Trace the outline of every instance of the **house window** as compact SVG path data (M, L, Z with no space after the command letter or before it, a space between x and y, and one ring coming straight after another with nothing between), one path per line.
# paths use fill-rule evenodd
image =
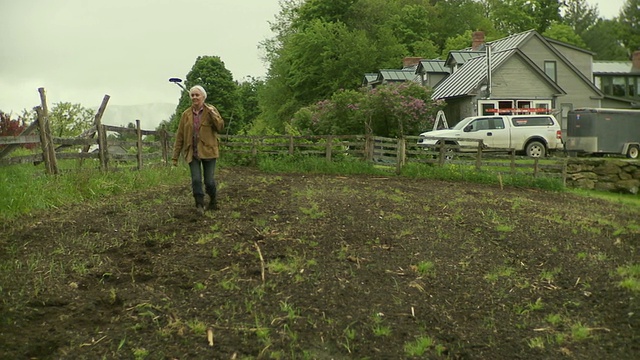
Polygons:
M626 80L625 78L620 76L617 76L612 78L612 87L613 89L612 94L613 96L624 97L625 95Z
M612 90L612 82L611 77L602 77L601 80L601 87L600 89L602 90L604 94L608 95L612 95L613 91Z
M556 65L557 65L555 61L545 61L544 64L544 70L545 74L551 78L554 82L557 82L557 69Z

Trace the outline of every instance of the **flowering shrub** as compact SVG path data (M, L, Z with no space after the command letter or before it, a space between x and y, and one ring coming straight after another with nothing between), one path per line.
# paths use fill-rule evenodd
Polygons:
M351 90L341 90L333 94L331 99L321 101L311 106L300 109L294 116L291 123L303 133L321 135L348 135L370 133L380 136L403 136L407 134L416 134L432 127L436 112L444 107L444 102L431 100L431 90L414 82L405 82L398 84L386 84L373 89Z

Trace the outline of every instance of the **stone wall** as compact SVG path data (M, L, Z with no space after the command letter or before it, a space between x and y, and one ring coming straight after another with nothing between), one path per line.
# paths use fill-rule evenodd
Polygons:
M568 158L566 172L567 176L566 181L567 187L616 192L632 194L638 194L640 187L640 161L634 160L612 159L590 159Z

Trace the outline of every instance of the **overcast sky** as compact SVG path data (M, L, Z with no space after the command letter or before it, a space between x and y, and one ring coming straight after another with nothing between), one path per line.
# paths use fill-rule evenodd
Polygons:
M185 77L199 55L218 55L238 81L249 75L258 77L266 75L266 66L262 61L263 52L259 48L260 42L273 36L268 25L280 9L278 0L21 0L0 0L0 13L3 25L0 34L0 110L18 113L39 104L38 87L45 87L49 105L59 102L79 103L86 107L98 107L106 93L110 96L109 105L132 105L152 103L177 103L181 89L167 81L171 77ZM616 17L625 0L587 0L590 4L597 5L601 15L606 18Z

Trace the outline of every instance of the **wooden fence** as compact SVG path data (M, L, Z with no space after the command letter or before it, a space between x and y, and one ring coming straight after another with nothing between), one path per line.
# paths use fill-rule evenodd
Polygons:
M52 136L48 120L48 114L44 89L39 89L43 106L36 107L37 119L18 136L8 136L0 137L0 146L4 146L0 153L0 166L24 163L44 163L47 174L58 174L58 159L98 159L102 170L108 170L110 165L123 161L127 162L136 161L137 169L141 169L144 161L151 159L160 159L166 164L170 155L170 140L171 134L165 130L157 131L141 130L140 121L136 119L136 127L132 128L103 125L101 119L109 99L106 94L95 117L93 126L78 137L74 138L60 138ZM9 157L9 153L24 144L39 144L41 151L35 154ZM107 137L108 133L120 134L121 139L136 139L134 140L119 140ZM143 136L154 135L156 141L143 141ZM39 135L31 135L36 129ZM132 153L125 149L136 149Z
M238 158L255 164L261 156L275 156L298 155L324 157L328 162L338 157L350 157L394 168L398 174L407 163L420 163L441 166L449 164L507 174L526 174L534 176L552 176L566 180L566 161L562 159L534 159L517 156L514 149L485 148L481 140L461 139L467 142L476 142L478 146L464 147L445 144L430 149L419 145L417 135L398 139L361 135L329 136L303 136L281 135L264 136L220 135L221 152L226 156ZM99 159L100 167L105 172L120 162L135 163L137 170L150 160L158 160L165 165L170 164L174 135L164 130L154 131L140 129L140 121L136 119L136 128L115 127L101 124L101 119L109 99L106 95L96 115L93 127L77 138L56 138L51 136L46 105L37 109L38 119L18 137L0 137L0 145L5 147L0 153L0 166L21 163L44 163L48 174L58 174L57 159ZM12 150L26 143L40 143L40 152L33 155L8 157ZM108 139L107 133L116 133L136 140L123 140ZM154 136L154 141L146 141L143 136ZM47 104L43 89L41 95L42 103ZM96 151L88 152L93 147L97 147ZM37 129L39 135L31 135Z

